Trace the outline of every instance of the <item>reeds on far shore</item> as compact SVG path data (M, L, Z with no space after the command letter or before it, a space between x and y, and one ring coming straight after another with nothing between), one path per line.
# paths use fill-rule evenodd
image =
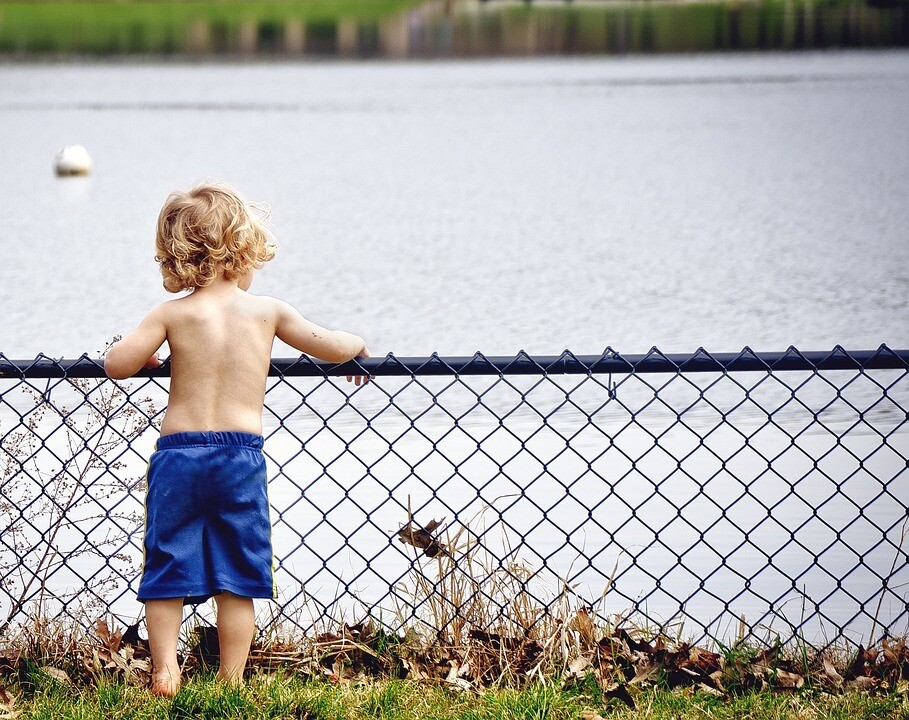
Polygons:
M909 649L906 638L884 638L873 647L832 647L817 652L799 639L762 641L741 636L715 647L696 646L683 640L681 629L673 636L619 617L608 619L602 614L611 579L595 603L584 602L565 582L552 598L544 599L532 582L535 573L510 550L505 563L484 548L481 537L466 529L440 534L438 520L421 527L410 518L397 537L417 550L407 579L393 588L397 630L368 615L358 622L323 620L310 634L301 634L297 626L274 620L251 649L249 673L283 672L342 684L381 678L404 678L468 691L524 687L541 681L566 688L592 682L605 699L614 698L634 708L636 698L645 688L694 689L723 698L756 690L791 690L812 686L834 694L853 690L909 694ZM82 625L51 620L38 613L0 639L0 690L5 680L27 683L36 671L64 682L85 685L111 676L130 684L147 684L151 670L147 641L139 636L139 624L120 629L104 618ZM189 676L217 663L217 634L212 627L201 624L188 628L182 663Z

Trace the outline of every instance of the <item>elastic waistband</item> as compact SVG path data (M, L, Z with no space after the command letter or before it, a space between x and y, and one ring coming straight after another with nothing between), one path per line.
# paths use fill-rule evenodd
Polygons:
M168 434L160 436L156 445L157 450L179 447L200 446L222 446L245 447L261 450L264 444L263 436L246 432L234 431L188 431Z

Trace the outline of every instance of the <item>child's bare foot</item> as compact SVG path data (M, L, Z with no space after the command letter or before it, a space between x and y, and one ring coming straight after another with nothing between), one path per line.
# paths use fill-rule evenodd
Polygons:
M221 673L220 670L216 676L216 680L224 684L237 686L243 684L243 677L236 674Z
M180 677L174 678L168 673L155 673L152 678L151 693L153 695L168 697L172 697L176 695L180 688Z

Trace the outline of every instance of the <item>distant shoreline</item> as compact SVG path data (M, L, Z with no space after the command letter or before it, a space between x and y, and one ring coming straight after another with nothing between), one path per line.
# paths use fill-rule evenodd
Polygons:
M361 0L264 3L260 2L162 2L101 0L64 2L0 2L0 57L7 59L63 59L97 57L150 57L156 60L271 59L375 59L614 55L633 53L666 53L909 47L909 0L881 0L874 4L858 0L830 0L826 2L762 0L735 3L724 0L624 0L523 2L516 0L461 1Z

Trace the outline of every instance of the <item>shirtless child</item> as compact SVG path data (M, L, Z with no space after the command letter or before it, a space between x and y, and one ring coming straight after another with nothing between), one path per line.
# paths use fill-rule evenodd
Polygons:
M137 598L145 604L153 671L152 692L172 696L180 687L180 672L176 654L183 605L215 598L221 659L218 679L241 682L255 628L252 598L273 598L272 555L262 432L262 410L274 337L303 352L334 364L370 356L363 339L347 332L327 330L303 318L291 305L276 299L247 293L255 271L274 257L274 248L255 212L229 187L208 182L170 196L160 212L155 245L165 288L170 292L191 291L187 296L165 302L150 311L134 331L111 347L105 358L105 369L110 378L123 379L162 364L157 352L166 339L170 348L171 376L169 399L158 442L148 465L144 567ZM359 386L367 377L347 377Z

